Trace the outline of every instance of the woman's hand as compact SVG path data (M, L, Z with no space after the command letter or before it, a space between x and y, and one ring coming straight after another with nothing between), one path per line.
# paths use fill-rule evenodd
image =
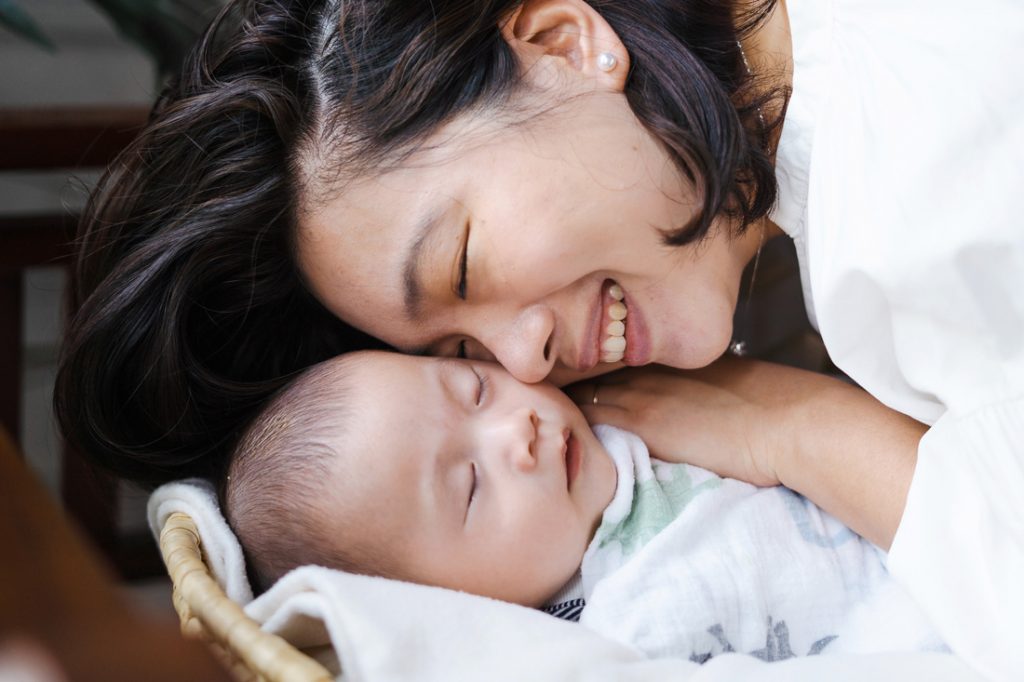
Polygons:
M683 461L758 485L782 484L802 494L881 547L888 548L900 520L916 462L917 445L927 427L882 405L865 391L834 378L797 369L750 360L724 357L705 369L684 371L654 366L625 370L568 389L591 423L608 423L634 432L647 442L653 456L670 461Z
M702 370L684 371L656 365L623 370L568 388L569 393L579 405L591 424L610 424L635 433L644 440L653 456L666 461L685 462L761 486L777 485L779 481L774 469L773 452L777 438L772 432L779 424L771 417L774 400L762 374L775 366L732 358L724 358Z

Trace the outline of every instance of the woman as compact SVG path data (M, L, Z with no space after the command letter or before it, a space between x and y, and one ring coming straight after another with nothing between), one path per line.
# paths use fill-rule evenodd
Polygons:
M238 3L240 18L211 33L157 109L150 127L105 178L87 211L76 274L78 313L69 331L56 400L65 432L99 462L146 481L218 470L224 451L246 420L290 371L369 340L349 338L354 327L404 351L495 358L520 379L570 381L629 365L659 363L686 370L709 365L728 345L740 273L767 239L785 230L797 243L809 309L836 364L880 400L932 428L904 422L900 438L878 441L877 415L847 415L821 378L757 364L724 363L692 375L644 372L623 387L600 387L594 416L640 429L649 440L681 423L704 453L722 452L721 438L769 433L746 452L759 463L796 454L800 476L786 481L891 550L890 569L912 590L955 651L993 677L1024 666L1009 647L1024 612L1022 496L1024 243L1011 210L1024 142L1019 71L1022 9L996 0L969 14L947 2L917 9L872 2L760 2L734 8L722 2L555 0L408 3L386 2ZM658 420L640 406L652 391L666 396L673 419ZM967 187L1006 188L982 199Z

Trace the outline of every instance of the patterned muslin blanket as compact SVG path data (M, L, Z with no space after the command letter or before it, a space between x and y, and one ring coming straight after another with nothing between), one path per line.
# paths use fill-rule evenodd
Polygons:
M940 650L945 648L915 604L887 574L884 553L804 498L783 487L759 488L694 467L651 459L643 442L631 433L601 425L594 429L615 461L618 477L617 491L585 556L579 573L584 606L579 622L607 637L634 646L648 656L674 656L702 662L725 652L747 653L767 661L827 653Z
M247 581L241 548L220 512L212 484L191 480L167 484L153 492L148 507L149 523L157 536L172 512L185 512L196 522L202 541L204 557L220 586L266 629L303 648L314 647L322 663L337 674L339 662L346 682L459 682L464 680L560 682L571 678L593 682L729 682L817 682L821 680L871 680L875 682L926 680L933 682L983 682L982 678L953 655L930 652L906 652L793 658L773 665L738 652L722 654L703 667L683 658L646 659L635 646L624 646L587 629L543 615L535 610L458 592L311 566L295 569L254 602ZM590 613L597 628L616 600L610 592L603 608L598 589ZM637 600L638 611L646 607Z

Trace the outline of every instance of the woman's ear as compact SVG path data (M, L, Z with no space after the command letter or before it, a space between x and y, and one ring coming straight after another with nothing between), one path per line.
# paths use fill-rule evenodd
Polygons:
M550 84L549 78L557 74L595 83L601 88L619 92L623 91L629 69L629 55L621 40L605 19L584 0L526 0L507 16L500 27L502 35L518 58L525 77L543 86Z

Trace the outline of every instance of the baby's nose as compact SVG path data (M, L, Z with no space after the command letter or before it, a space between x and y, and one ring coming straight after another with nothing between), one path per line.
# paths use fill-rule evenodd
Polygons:
M536 450L539 419L534 410L529 408L515 414L511 431L511 436L509 444L511 457L513 465L521 471L527 472L533 470L536 465Z

